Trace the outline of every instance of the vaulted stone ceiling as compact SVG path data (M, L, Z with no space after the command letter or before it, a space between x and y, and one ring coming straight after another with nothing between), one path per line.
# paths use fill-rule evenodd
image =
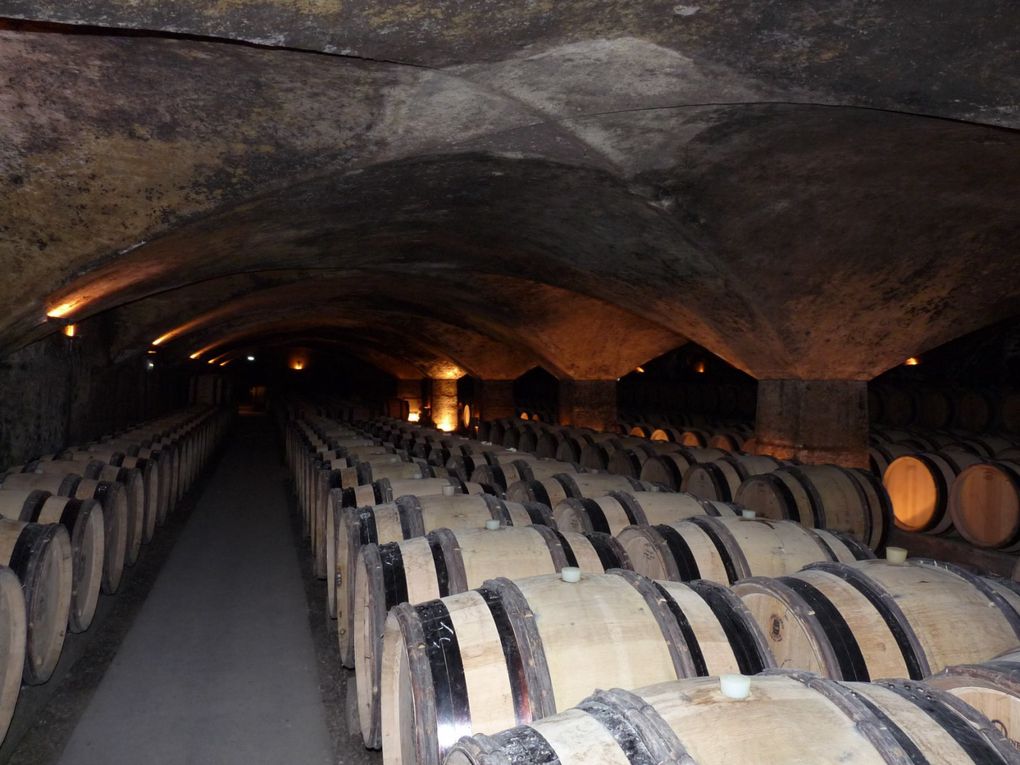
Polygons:
M0 0L0 15L12 18L1 31L0 194L3 209L0 344L10 349L55 329L41 317L62 305L75 320L106 312L116 325L115 352L137 354L165 333L164 351L182 360L199 348L225 349L280 336L337 343L400 376L458 370L505 380L539 363L563 378L608 379L691 338L759 378L868 379L910 355L1020 311L1019 261L1018 5L1008 2L704 2L411 3L309 2L15 2Z

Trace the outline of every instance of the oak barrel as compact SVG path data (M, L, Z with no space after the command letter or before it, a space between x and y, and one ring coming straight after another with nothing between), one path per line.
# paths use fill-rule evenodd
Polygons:
M896 526L906 531L918 533L942 534L952 530L952 520L948 512L950 489L957 476L964 468L983 461L980 457L960 451L946 451L912 454L896 458L884 472L883 483L889 496Z
M8 566L18 577L24 594L27 617L27 638L23 680L29 684L41 684L49 679L59 659L67 630L72 593L72 557L69 537L65 527L54 524L38 524L0 518L0 565Z
M774 579L758 578L745 579L732 587L761 625L780 666L802 668L838 679L860 681L885 677L921 679L950 665L985 661L1020 643L1020 617L1008 601L985 580L950 564L918 559L899 565L877 560L852 563L816 563L795 574Z
M728 585L751 576L780 576L794 573L810 563L828 561L849 563L875 557L871 550L850 537L822 530L812 530L794 522L726 517L701 516L653 526L632 526L620 532L617 538L631 559L633 570L654 579L680 581L706 579Z
M582 473L573 474L562 473L539 480L518 481L507 489L506 496L509 500L519 502L536 501L553 508L568 497L596 497L605 495L613 491L621 491L629 493L656 491L655 487L648 483L627 477L608 474Z
M5 478L0 495L0 517L32 523L63 525L68 532L72 554L72 597L69 616L69 627L73 633L83 632L90 626L96 610L102 582L104 546L104 532L101 505L93 499L77 499L52 494L48 491L31 488L33 482L24 479L56 477L34 474L13 474ZM24 489L8 488L17 484L25 485Z
M568 566L575 566L588 573L602 573L609 569L630 567L624 551L612 536L604 534L583 535L571 532L560 533L547 526L533 525L524 527L501 527L494 529L438 529L425 536L382 545L368 545L362 548L356 567L353 611L357 685L362 736L366 746L377 749L381 743L379 696L384 628L388 610L403 602L416 604L459 593L482 586L486 580L500 576L513 580L555 573Z
M952 694L983 714L1008 738L1020 753L1020 649L1015 649L988 661L977 664L955 665L928 679L928 684Z
M383 763L434 765L464 735L496 732L520 723L540 719L572 706L599 687L638 687L650 683L712 673L755 673L773 665L761 633L729 589L711 582L655 582L632 572L617 570L607 574L586 574L573 584L554 576L542 576L513 581L503 578L490 580L478 589L417 605L399 604L387 617L383 650L381 693Z
M705 499L732 502L742 482L751 476L772 472L785 463L771 456L732 454L713 461L694 464L685 472L679 489Z
M361 548L369 543L385 544L423 536L438 528L483 528L488 520L496 520L507 526L525 526L533 524L555 526L549 507L536 503L518 503L501 500L489 494L425 495L407 495L399 497L394 501L356 509L343 507L335 500L339 492L334 490L334 502L330 515L331 526L327 533L330 543L328 551L328 569L331 574L327 579L333 604L332 613L336 615L341 661L348 667L354 667L353 630L354 569Z
M994 548L1013 551L1020 549L1020 462L998 461L971 465L960 472L950 489L949 515L956 530L964 539L979 547Z
M492 735L478 735L463 739L452 750L445 765L532 765L543 762L564 765L631 765L640 764L729 765L736 763L760 763L818 765L963 765L1003 765L1016 762L1016 753L986 718L945 692L918 683L895 681L876 683L840 683L805 672L775 670L750 678L747 698L734 698L723 692L720 678L698 678L666 682L632 691L619 689L598 692L569 711Z
M850 534L874 549L882 548L891 522L891 510L885 490L870 471L847 469L832 465L801 465L781 467L769 473L751 476L741 484L733 501L764 517L779 520L793 520L809 527L842 531Z
M684 475L691 466L703 462L710 462L726 456L726 452L716 449L705 449L690 447L683 447L678 445L675 449L648 458L642 465L640 479L655 484L660 484L674 491L680 490Z
M667 523L699 515L714 515L735 516L738 511L732 506L725 503L702 500L690 494L671 492L630 492L618 491L601 497L589 498L569 498L562 501L553 509L558 529L580 532L599 532L617 535L628 526Z
M26 606L21 584L16 574L7 567L0 567L0 742L5 737L13 715L20 691L26 656L27 626Z

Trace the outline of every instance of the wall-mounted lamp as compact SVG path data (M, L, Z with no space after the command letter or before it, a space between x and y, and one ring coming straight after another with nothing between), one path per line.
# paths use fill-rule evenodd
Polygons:
M694 371L699 374L704 374L706 371L706 365L704 361L700 360L695 363L694 367Z
M63 329L63 333L66 337L71 338L76 337L77 333L77 324L70 323L65 325Z
M422 414L418 411L412 411L408 413L408 422L419 422Z
M634 371L640 374L641 374L645 373L645 369L641 366L637 366Z
M255 360L255 356L253 355L249 355L246 357L249 362L254 362Z
M918 357L909 357L904 363L904 365L909 366L915 366L919 365L920 361Z

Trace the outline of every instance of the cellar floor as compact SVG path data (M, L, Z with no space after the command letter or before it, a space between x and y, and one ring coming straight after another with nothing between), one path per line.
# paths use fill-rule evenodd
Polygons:
M234 765L327 765L377 762L378 754L366 752L347 732L344 708L346 672L338 666L334 632L325 615L325 584L312 578L306 547L300 540L278 441L268 416L240 416L208 478L200 484L187 517L134 613L115 618L91 627L101 635L73 665L60 668L52 683L64 685L34 711L35 722L13 750L0 760L17 765ZM112 602L139 586L132 578ZM28 704L40 689L28 689ZM136 568L145 567L147 549Z

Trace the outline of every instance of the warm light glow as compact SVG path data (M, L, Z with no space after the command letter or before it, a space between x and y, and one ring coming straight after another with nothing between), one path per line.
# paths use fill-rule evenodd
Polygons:
M84 300L79 298L61 304L47 311L46 316L50 318L63 318L79 307L80 307Z
M411 411L408 413L407 422L419 422L422 414L418 411Z
M214 358L207 360L207 364L214 364L216 361L216 359Z
M157 346L174 336L174 332L168 332L152 341L152 345Z
M219 363L220 368L221 367L225 367L228 364L230 360L226 360Z
M201 354L201 351L197 351L189 355L190 359L194 360L198 359Z
M448 417L444 417L435 425L440 430L446 432L452 432L456 430L457 425L456 420Z
M904 363L905 365L910 366L917 366L920 362L917 357L909 357Z
M150 349L146 353L150 355L154 355L158 352L156 350Z
M302 360L296 359L291 362L290 367L292 370L299 371L303 370L305 367L305 362Z
M522 420L529 420L530 418L528 413L526 412L521 412L520 416L518 417Z
M640 374L641 374L645 373L645 369L641 366L637 366L634 371Z
M704 361L699 361L695 363L694 370L696 373L703 374L706 372L706 366Z
M63 330L63 334L68 337L72 338L76 336L76 324L67 324Z

